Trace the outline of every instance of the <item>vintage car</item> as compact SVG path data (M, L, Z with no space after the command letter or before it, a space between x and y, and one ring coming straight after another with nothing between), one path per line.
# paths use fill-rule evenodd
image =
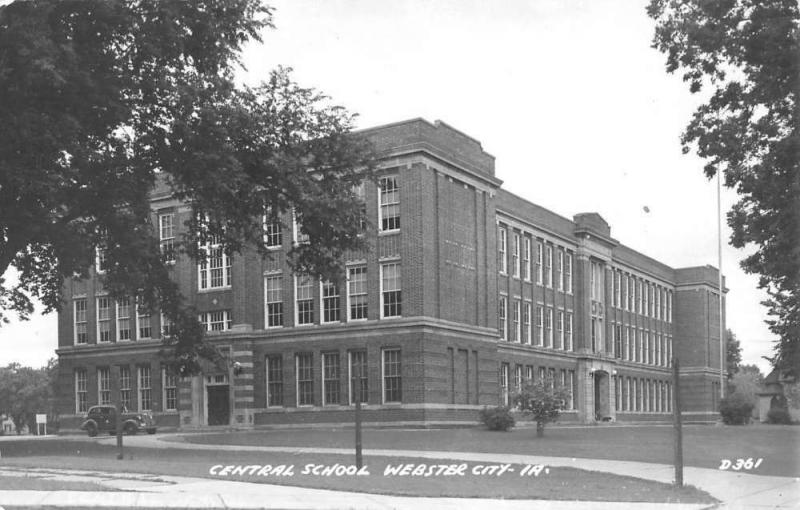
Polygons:
M116 433L116 421L117 411L115 407L110 405L98 405L90 408L85 419L80 428L86 431L90 437L94 437L101 431L108 432L112 434ZM122 431L126 434L135 434L141 430L146 430L148 434L155 434L156 430L156 424L154 419L150 412L125 412L124 409L121 416L122 420Z

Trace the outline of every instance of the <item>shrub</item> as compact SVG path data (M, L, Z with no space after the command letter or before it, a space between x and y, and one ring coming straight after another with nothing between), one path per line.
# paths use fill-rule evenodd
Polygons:
M767 418L767 422L771 424L791 424L791 417L787 408L773 408L768 411Z
M754 405L744 396L737 393L733 393L729 397L725 398L720 401L720 413L725 424L732 425L740 425L749 423L751 415Z
M509 411L509 407L500 406L490 408L485 406L480 412L480 420L489 430L498 431L507 431L515 425L515 420Z

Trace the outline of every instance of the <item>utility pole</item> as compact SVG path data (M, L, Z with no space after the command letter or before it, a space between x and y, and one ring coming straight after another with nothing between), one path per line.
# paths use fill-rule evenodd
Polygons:
M719 302L719 331L720 353L720 372L719 376L720 382L720 399L725 398L724 363L726 352L726 341L723 328L723 293L724 295L722 272L722 221L721 198L721 179L722 169L717 169L717 177L718 235L718 280Z
M672 359L673 371L673 407L674 429L674 458L675 484L678 488L683 486L683 464L682 441L682 423L680 394L679 377L679 362L677 356Z

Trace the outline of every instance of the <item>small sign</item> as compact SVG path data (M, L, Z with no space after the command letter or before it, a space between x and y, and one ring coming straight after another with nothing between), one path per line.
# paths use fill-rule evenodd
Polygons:
M45 414L36 414L36 418L35 419L37 424L46 424L47 422L47 415Z

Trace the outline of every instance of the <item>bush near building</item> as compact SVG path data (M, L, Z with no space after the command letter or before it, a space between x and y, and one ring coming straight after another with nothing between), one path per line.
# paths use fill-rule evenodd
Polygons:
M720 401L720 413L725 424L732 425L741 425L749 423L754 405L748 400L746 396L739 393L732 393L729 397L725 398Z
M479 414L480 420L489 430L496 431L507 431L515 426L515 419L511 414L509 408L504 406L499 406L495 407L484 407Z

